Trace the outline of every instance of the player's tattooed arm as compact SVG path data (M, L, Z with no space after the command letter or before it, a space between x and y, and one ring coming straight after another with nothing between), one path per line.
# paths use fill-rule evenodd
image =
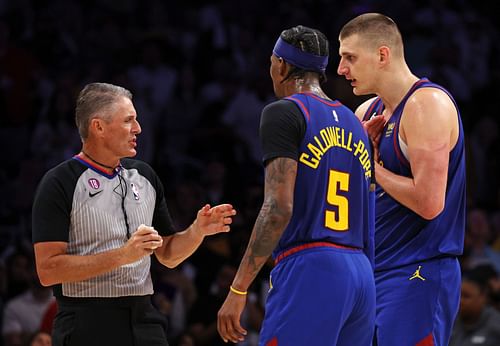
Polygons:
M264 201L254 226L248 246L242 261L237 275L234 281L234 285L246 290L268 259L278 242L292 215L294 190L297 171L297 161L287 158L277 158L270 161L266 167Z

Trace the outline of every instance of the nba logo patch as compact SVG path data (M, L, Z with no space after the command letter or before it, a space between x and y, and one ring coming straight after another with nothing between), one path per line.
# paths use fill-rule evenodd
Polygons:
M89 184L91 188L95 189L99 189L100 185L100 183L97 179L93 178L91 178L88 180L88 184Z

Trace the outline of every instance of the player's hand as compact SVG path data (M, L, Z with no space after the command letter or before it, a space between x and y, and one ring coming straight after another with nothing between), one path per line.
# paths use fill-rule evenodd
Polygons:
M136 261L148 255L151 255L155 249L161 247L163 243L163 239L153 227L148 226L141 224L137 229L132 235L125 245L125 248L127 256L130 260L132 262Z
M363 121L363 126L366 130L368 134L369 138L372 142L374 148L378 148L380 141L382 131L386 123L386 122L383 115L376 115L378 116L374 116L367 121Z
M225 343L229 341L235 343L244 341L245 336L247 335L247 331L241 326L240 321L241 315L246 304L246 295L238 295L230 291L224 303L218 312L217 325L217 329L221 337Z
M207 204L198 211L197 217L195 222L198 231L200 235L204 236L211 235L223 232L227 232L231 229L229 225L232 223L232 217L236 214L236 210L229 204L222 204L211 208L209 204Z

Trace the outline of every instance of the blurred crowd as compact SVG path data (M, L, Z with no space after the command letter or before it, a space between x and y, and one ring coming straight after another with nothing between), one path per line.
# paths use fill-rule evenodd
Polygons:
M0 321L2 333L0 346L50 345L50 326L56 309L50 288L40 287L34 267L31 239L31 205L37 184L45 171L79 152L81 143L73 121L76 95L86 83L97 81L113 83L131 89L143 132L138 139L138 157L154 166L164 185L170 212L178 229L187 227L203 203L231 202L239 212L231 232L206 239L200 249L178 269L170 270L154 263L152 270L155 288L154 304L170 319L170 345L223 345L216 331L216 314L226 295L261 205L263 194L263 171L258 134L260 113L264 105L274 100L269 71L269 58L275 41L282 30L300 24L319 29L330 39L330 66L324 91L353 109L365 99L354 96L348 83L336 74L339 28L351 18L363 12L381 12L394 18L403 33L407 61L414 72L448 88L459 103L467 139L468 209L465 249L461 262L466 277L476 283L485 306L500 310L500 180L496 175L500 170L499 119L494 99L500 92L500 26L495 14L500 13L499 5L461 0L384 1L366 0L215 1L109 0L0 0L0 147L4 148L0 176ZM245 345L256 345L266 294L271 262L252 287L243 321L250 332Z

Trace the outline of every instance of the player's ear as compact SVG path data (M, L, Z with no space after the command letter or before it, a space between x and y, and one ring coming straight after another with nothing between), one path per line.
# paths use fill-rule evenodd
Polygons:
M391 53L389 47L385 46L381 46L379 49L378 53L379 55L379 63L385 65L389 62L389 60Z
M288 72L289 67L290 68L289 64L284 61L285 60L280 57L278 58L279 66L279 72L281 76L286 76Z

